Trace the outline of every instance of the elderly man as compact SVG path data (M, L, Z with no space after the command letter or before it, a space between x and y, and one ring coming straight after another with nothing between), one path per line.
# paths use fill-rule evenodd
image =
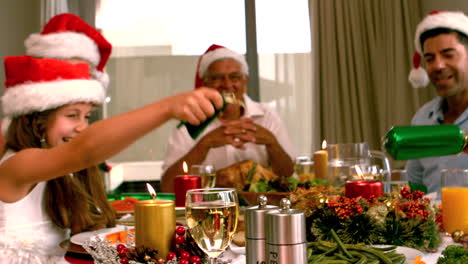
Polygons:
M195 88L206 86L217 90L223 93L234 93L236 97L243 104L228 104L219 117L210 124L196 140L192 139L185 128L175 129L169 140L166 156L163 167L164 172L161 186L163 192L174 192L173 181L176 175L183 174L182 167L183 160L190 164L212 164L218 169L223 168L244 160L252 160L265 166L271 167L274 172L281 176L290 176L293 172L293 155L292 146L286 129L278 114L263 104L252 101L246 94L246 88L248 76L248 66L243 56L231 50L219 45L212 45L199 59L195 83Z
M468 17L460 12L433 12L425 18L417 27L415 39L416 50L423 55L429 79L422 68L418 69L418 73L413 70L410 76L413 86L424 86L428 80L435 86L438 96L423 106L415 115L412 121L412 125L426 125L455 124L468 132ZM468 156L464 154L447 156L434 157L408 161L406 168L411 182L423 184L427 187L429 192L440 192L441 185L440 172L443 168L468 169Z

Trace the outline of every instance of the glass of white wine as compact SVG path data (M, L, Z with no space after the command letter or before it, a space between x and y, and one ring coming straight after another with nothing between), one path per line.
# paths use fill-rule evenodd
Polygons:
M239 208L237 194L235 189L227 188L211 188L209 189L195 189L187 191L186 206L186 218L189 231L191 235L202 250L208 255L210 264L215 264L219 256L228 246L232 239L237 227Z
M191 166L190 170L190 174L193 175L199 175L201 178L201 187L204 188L211 188L215 187L216 179L216 175L214 166L209 164L205 165L196 164Z

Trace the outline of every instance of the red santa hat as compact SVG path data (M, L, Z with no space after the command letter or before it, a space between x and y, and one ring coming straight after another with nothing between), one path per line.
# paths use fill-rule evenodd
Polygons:
M14 56L12 57L6 57L4 61L6 78L5 83L5 91L1 99L3 113L6 117L11 118L35 112L39 112L59 107L64 105L82 102L100 104L104 101L105 95L104 89L99 82L90 78L88 65L84 63L73 64L60 60L44 58L45 59L39 59L28 56ZM8 122L4 122L1 127L7 126Z
M43 32L31 34L25 41L26 54L37 57L63 59L77 58L86 60L93 64L96 69L93 73L93 77L98 80L107 88L110 79L104 69L112 50L112 45L103 37L101 33L77 16L72 14L64 13L53 17L44 27Z
M196 75L195 80L195 89L204 85L203 78L204 75L212 63L219 60L228 58L233 59L238 62L241 66L242 73L248 76L248 65L243 55L240 54L223 46L218 45L216 44L211 45L199 59L198 62Z
M433 11L420 22L417 27L414 42L416 51L413 57L413 68L410 73L409 80L413 87L418 88L427 86L429 83L429 79L426 71L421 66L421 54L423 54L423 48L420 42L420 38L423 33L430 30L438 28L445 28L457 31L467 36L468 36L468 18L463 12L443 11Z

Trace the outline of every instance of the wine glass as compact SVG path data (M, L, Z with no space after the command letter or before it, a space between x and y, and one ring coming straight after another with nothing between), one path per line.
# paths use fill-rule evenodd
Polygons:
M219 256L227 247L231 241L237 227L239 208L237 194L234 188L211 188L209 189L192 189L187 192L186 205L186 218L189 231L195 241L202 250L208 255L210 264L215 264Z
M216 180L216 176L215 169L213 165L204 165L196 164L191 166L190 170L190 174L193 175L199 175L201 178L201 187L204 188L211 188L215 187Z

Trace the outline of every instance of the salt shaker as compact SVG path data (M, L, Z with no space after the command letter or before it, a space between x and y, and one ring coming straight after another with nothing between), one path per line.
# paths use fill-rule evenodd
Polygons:
M298 264L307 264L307 247L305 229L305 217L303 211L290 208L291 203L287 198L283 198L280 203L280 209L269 211L266 215L266 246L267 264L287 264L291 263Z
M247 208L245 212L246 222L246 256L247 264L265 264L266 262L265 250L266 246L265 241L265 215L268 211L279 208L277 206L267 205L267 197L261 194L258 198L258 205Z

